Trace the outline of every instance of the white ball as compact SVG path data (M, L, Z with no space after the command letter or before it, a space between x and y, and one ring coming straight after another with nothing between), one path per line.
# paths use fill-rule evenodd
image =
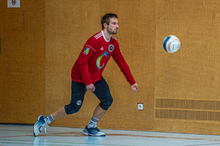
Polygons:
M170 35L166 37L163 42L163 47L166 52L170 53L174 53L179 50L180 46L180 41L177 37L173 35Z

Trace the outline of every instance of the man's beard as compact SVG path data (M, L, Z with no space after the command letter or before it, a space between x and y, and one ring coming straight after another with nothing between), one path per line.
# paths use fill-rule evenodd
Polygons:
M108 28L107 27L107 31L109 34L113 34L112 35L117 33L117 31L115 32L111 30Z

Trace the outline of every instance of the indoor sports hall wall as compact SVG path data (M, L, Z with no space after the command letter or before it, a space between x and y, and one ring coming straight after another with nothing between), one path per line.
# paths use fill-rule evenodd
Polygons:
M7 8L7 0L0 0L0 36L1 40L0 47L0 123L32 123L36 121L36 117L40 114L44 113L45 99L44 101L45 91L45 4L43 0L21 0L21 8Z
M121 50L139 86L139 91L136 95L130 90L130 86L112 58L109 62L103 74L110 87L114 100L113 104L105 116L99 122L99 129L116 129L171 132L213 134L219 134L220 106L220 58L220 41L220 0L135 0L61 0L21 0L21 8L8 9L6 1L0 1L0 15L1 19L0 24L1 51L0 58L0 123L17 123L34 124L40 114L48 115L64 105L70 103L71 69L79 54L86 40L95 33L101 30L100 20L102 15L109 12L115 12L119 17L119 31L115 36L119 42ZM77 114L68 116L54 121L50 126L63 126L84 128L91 118L94 109L99 102L92 93L87 92L82 108ZM163 38L171 34L175 35L181 40L181 46L179 51L173 54L166 53L162 47ZM143 103L144 111L137 111L137 103Z
M220 1L216 0L164 0L156 0L156 35L155 58L155 127L155 131L198 133L213 134L220 134L220 121L220 61L219 57L220 53ZM165 36L171 34L176 35L180 40L182 44L180 50L173 54L165 53L162 48L162 42Z

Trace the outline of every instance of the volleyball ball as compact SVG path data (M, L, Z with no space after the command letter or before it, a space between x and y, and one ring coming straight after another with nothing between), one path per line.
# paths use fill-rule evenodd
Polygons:
M163 47L166 52L170 53L174 53L179 50L181 43L180 45L180 41L176 36L172 35L170 35L166 37L163 42Z

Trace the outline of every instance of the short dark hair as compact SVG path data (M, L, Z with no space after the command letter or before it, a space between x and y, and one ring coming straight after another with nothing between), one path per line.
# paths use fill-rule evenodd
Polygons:
M112 13L107 13L109 14L105 14L102 18L101 21L102 27L102 31L104 28L103 24L106 23L108 25L109 25L110 19L111 18L118 18L118 16L116 14Z

